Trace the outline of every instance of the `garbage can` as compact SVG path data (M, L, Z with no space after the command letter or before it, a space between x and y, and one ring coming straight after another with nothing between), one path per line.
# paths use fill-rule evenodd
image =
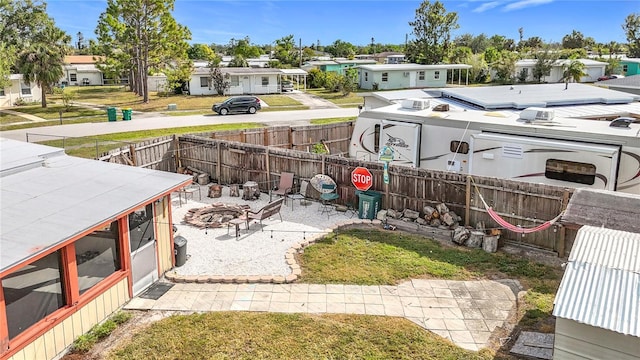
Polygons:
M187 241L184 237L180 236L176 236L174 239L174 248L175 262L175 266L178 267L183 266L186 261Z
M123 120L127 121L132 119L132 109L130 108L124 108L126 109L122 109Z
M376 218L377 213L380 209L381 205L382 194L378 192L374 191L356 191L359 200L358 203L358 214L360 219L368 219L372 220Z
M108 121L116 121L117 119L117 115L116 108L114 107L108 107L107 110L108 117Z

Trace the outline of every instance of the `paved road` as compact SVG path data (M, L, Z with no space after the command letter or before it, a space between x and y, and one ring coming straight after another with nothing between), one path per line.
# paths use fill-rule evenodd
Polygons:
M339 117L358 116L358 108L344 108L330 109L326 108L309 110L261 112L254 115L244 115L222 116L213 114L184 116L166 116L136 117L135 113L132 121L125 121L72 124L6 131L0 132L0 137L23 141L27 141L27 133L29 133L29 141L36 141L51 140L51 136L61 136L76 137L153 129L173 128L187 126L210 125L228 123L257 122L272 125L304 124L313 119Z

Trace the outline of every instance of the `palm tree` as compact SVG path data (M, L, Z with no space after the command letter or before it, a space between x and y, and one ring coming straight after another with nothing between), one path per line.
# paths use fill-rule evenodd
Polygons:
M568 88L568 82L573 81L579 82L582 77L588 75L584 71L585 65L578 60L574 59L569 64L565 63L563 66L563 76L561 80L564 80L565 84L565 90L569 89Z
M34 37L34 41L25 49L20 53L18 61L20 71L23 75L25 83L30 83L33 81L41 88L42 94L42 107L47 108L46 93L50 91L53 85L61 79L64 74L63 70L64 58L68 54L71 37L57 27L51 22L38 33Z

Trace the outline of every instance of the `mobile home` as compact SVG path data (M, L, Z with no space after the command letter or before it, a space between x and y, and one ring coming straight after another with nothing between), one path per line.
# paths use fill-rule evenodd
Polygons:
M640 194L640 123L636 123L630 118L622 118L611 122L555 117L553 108L528 108L519 113L462 109L443 104L432 107L428 99L407 99L401 103L362 112L356 121L350 147L350 157L371 161L376 161L382 150L393 149L393 159L390 164L464 173L474 175L495 177L576 188L585 187Z

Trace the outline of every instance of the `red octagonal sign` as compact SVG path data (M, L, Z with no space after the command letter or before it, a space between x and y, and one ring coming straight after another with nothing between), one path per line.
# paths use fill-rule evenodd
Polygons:
M362 167L356 167L351 174L351 179L352 183L358 190L365 191L372 187L372 175L370 171L366 168Z

